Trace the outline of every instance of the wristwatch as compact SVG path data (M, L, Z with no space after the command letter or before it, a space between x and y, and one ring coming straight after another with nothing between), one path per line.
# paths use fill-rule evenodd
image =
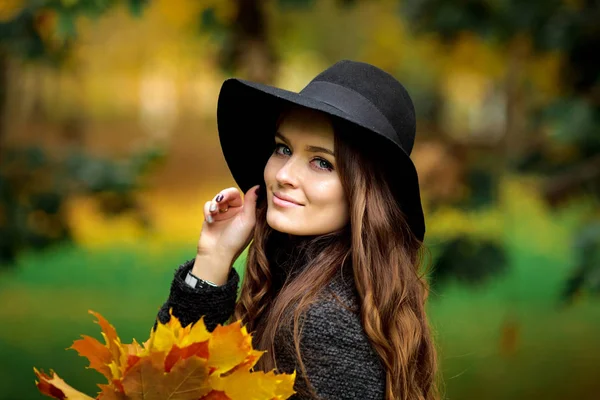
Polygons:
M186 284L191 287L195 289L205 289L209 287L217 287L220 286L210 281L201 279L192 274L189 270L185 279Z

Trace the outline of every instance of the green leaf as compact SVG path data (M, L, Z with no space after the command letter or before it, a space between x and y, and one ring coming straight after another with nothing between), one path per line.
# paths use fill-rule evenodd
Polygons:
M67 11L61 11L58 16L57 30L57 34L58 38L62 41L70 40L75 38L77 34L75 24L75 17L71 12Z
M148 0L129 0L128 3L129 9L132 15L136 17L140 17L142 15L144 7L148 4Z

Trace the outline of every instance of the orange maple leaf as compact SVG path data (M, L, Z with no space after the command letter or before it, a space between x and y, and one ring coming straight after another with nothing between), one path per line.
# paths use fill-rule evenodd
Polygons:
M208 379L209 372L206 360L198 357L191 357L184 360L179 360L168 374L164 373L161 364L164 357L159 353L151 353L150 357L145 357L131 369L123 381L123 386L126 394L132 398L137 398L150 400L154 399L159 400L167 399L177 400L198 399L206 394L211 390Z
M101 315L90 310L89 313L93 315L98 319L97 323L101 326L103 336L105 341L105 346L95 339L86 335L82 335L83 339L76 340L69 349L75 349L82 356L86 357L90 362L89 368L95 369L106 377L110 381L113 379L119 379L122 375L124 371L116 367L122 364L122 357L127 355L132 349L132 347L123 348L120 340L114 327L105 319ZM135 350L135 340L132 345Z
M36 385L41 392L56 399L67 400L92 400L94 399L76 390L67 384L51 370L50 372L52 376L49 376L44 373L39 371L34 367L34 371L39 381L36 380Z
M82 335L83 339L76 340L70 348L78 351L79 355L88 358L90 364L88 368L92 368L96 370L106 377L109 381L112 377L112 373L108 365L109 365L112 359L110 350L95 339L86 335Z
M148 400L160 400L168 398L172 400L237 400L246 399L259 400L286 399L295 393L293 389L295 374L283 374L252 372L252 368L264 352L252 349L252 338L240 321L224 326L218 325L211 334L206 328L203 319L192 325L182 327L180 321L171 314L170 322L157 324L156 330L151 330L150 338L140 346L134 339L132 344L122 344L114 327L99 314L90 311L98 320L106 344L84 335L70 346L90 361L89 367L97 370L107 379L108 384L99 384L101 391L95 399L108 400L130 400L142 398ZM92 398L72 388L53 372L49 375L34 369L37 379L36 384L41 393L57 399L78 400L88 400Z

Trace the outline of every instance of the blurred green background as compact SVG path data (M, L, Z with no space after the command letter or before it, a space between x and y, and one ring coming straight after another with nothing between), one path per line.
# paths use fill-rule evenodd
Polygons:
M600 7L599 1L431 0L0 0L0 309L0 399L39 399L32 368L53 369L72 386L95 396L101 375L85 368L87 361L68 348L82 333L100 338L99 330L88 310L98 311L115 326L124 342L146 340L160 304L166 299L173 272L179 264L193 257L202 219L202 205L220 189L235 185L221 156L215 122L217 94L224 78L238 76L298 91L325 67L344 57L373 63L396 76L409 89L417 110L419 132L412 156L418 170L426 212L428 261L433 267L429 314L438 345L446 399L598 399L600 391L600 181ZM235 265L243 273L243 256Z

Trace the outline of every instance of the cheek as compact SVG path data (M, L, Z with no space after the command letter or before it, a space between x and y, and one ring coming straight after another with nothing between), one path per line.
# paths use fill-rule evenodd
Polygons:
M274 160L273 162L273 157L270 157L265 166L263 174L263 179L264 177L265 182L267 182L274 178L274 177L276 173L276 168Z
M338 207L344 201L343 190L339 181L335 180L318 182L311 186L310 190L307 194L312 204L324 206L334 206Z

